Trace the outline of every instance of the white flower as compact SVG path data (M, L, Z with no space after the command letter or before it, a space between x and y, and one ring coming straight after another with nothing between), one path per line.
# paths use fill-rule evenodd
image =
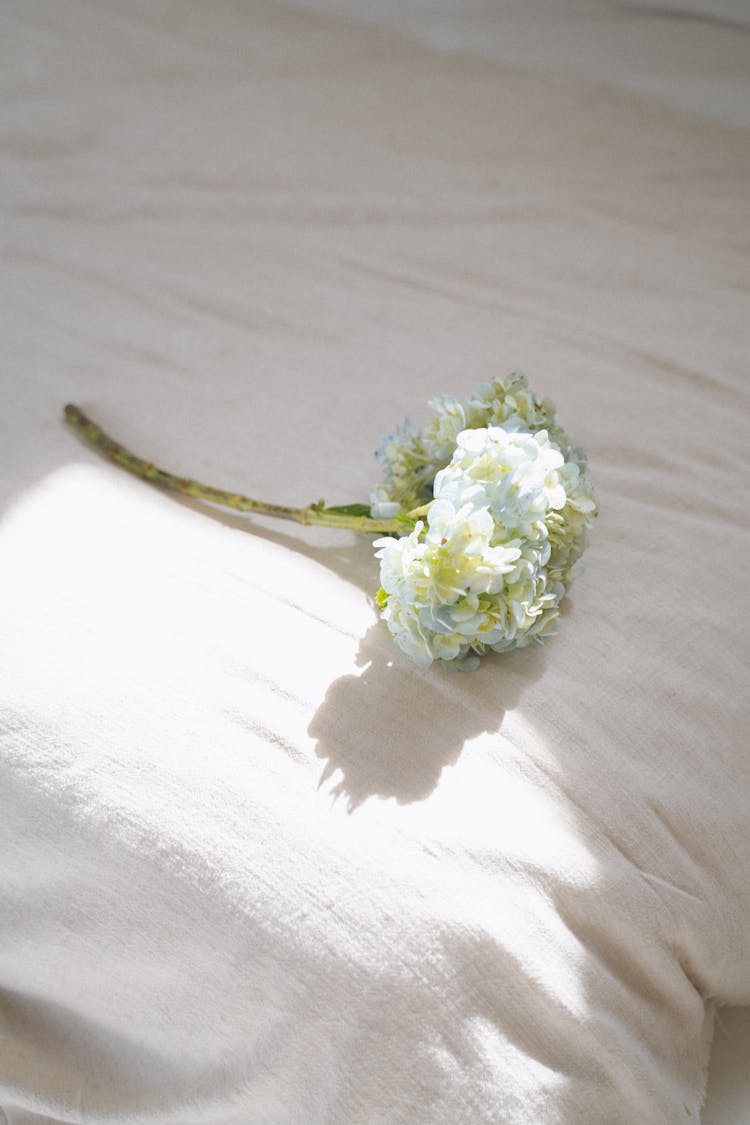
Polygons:
M388 492L384 484L380 484L370 493L370 514L373 519L390 519L398 515L401 510L400 504L390 499Z
M422 436L426 452L431 462L443 463L449 459L455 446L458 434L466 428L466 414L462 405L453 396L440 396L430 401L428 405L435 411L436 417L426 426Z
M383 503L397 504L399 512L406 513L430 501L435 476L451 459L458 435L465 430L501 427L507 433L535 433L546 430L550 442L563 456L565 463L576 463L583 474L586 463L583 451L574 447L570 435L556 423L554 405L548 400L538 399L529 387L525 376L517 372L504 381L497 379L482 385L464 406L451 396L440 396L429 403L436 416L419 431L407 420L382 442L377 455L385 473L385 479L370 499L378 515L385 511Z
M488 384L466 409L447 397L432 404L439 415L422 436L412 435L410 448L400 454L402 461L425 459L443 442L453 445L433 474L433 498L424 520L403 538L385 537L374 542L381 565L381 589L378 600L390 631L403 651L421 667L438 660L462 667L475 667L477 655L489 648L500 651L544 639L555 631L559 605L574 565L585 547L588 528L596 508L585 472L585 459L562 430L562 447L554 438L554 407L536 402L521 376L507 384ZM493 424L454 431L459 418L505 413L509 426ZM384 485L377 493L380 512L388 505L389 489ZM545 419L552 429L535 424Z
M458 435L457 446L450 464L436 475L434 488L435 497L470 499L476 506L487 507L496 522L502 523L508 535L532 536L536 525L543 521L548 509L562 509L566 501L566 494L559 470L564 466L564 459L559 450L551 445L546 430L535 433L508 433L500 427L495 426L484 429L468 430Z

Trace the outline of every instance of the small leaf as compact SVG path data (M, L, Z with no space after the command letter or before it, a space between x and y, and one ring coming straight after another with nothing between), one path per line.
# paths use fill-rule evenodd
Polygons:
M388 594L383 587L380 587L376 595L376 601L378 605L381 609L384 608L388 600L389 595Z
M347 505L332 506L319 509L322 512L341 515L359 517L371 517L371 509L369 505L357 503Z

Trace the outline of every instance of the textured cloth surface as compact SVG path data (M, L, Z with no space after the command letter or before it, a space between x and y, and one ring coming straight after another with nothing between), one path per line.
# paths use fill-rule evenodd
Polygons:
M633 1125L699 1121L715 1004L750 1002L750 762L746 752L747 558L748 128L581 74L441 53L406 36L272 3L7 2L2 10L3 404L0 452L0 719L4 808L0 824L0 1104L10 1125L63 1122L153 1125L456 1125ZM377 571L365 538L210 513L159 494L96 459L60 423L62 403L76 400L124 442L169 469L284 503L363 500L378 476L371 452L381 435L441 391L464 397L483 379L521 368L587 450L602 512L558 637L543 648L490 658L471 676L416 670L398 653L372 607Z

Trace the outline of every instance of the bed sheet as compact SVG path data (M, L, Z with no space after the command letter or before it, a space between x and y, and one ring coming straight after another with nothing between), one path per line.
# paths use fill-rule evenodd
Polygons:
M395 21L273 2L5 3L2 14L3 402L0 460L0 664L3 791L0 948L0 1104L10 1125L108 1121L189 1125L440 1122L589 1125L699 1121L716 1006L750 1003L750 826L746 804L747 533L748 129L736 91L746 89L739 15L572 4L588 61L539 23L498 22L492 8L441 9L438 33L407 4ZM178 472L285 503L363 500L378 477L371 450L404 414L424 421L426 400L443 391L465 398L483 379L522 368L587 450L602 512L558 637L543 648L490 658L471 676L415 669L394 648L372 600L378 581L370 543L355 536L232 517L162 495L96 459L61 423L62 403L75 400L135 450ZM665 63L649 86L606 68L607 33L626 26ZM710 91L716 60L733 64L719 95L696 104L696 74Z

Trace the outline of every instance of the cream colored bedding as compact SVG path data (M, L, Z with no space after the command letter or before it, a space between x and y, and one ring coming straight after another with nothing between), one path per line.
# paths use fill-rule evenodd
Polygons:
M748 131L737 113L628 88L574 63L439 49L425 37L274 3L41 2L3 5L0 132L4 226L0 577L0 724L4 811L0 823L0 1104L9 1125L116 1122L143 1125L356 1125L362 1123L569 1125L699 1122L715 1005L750 1003L750 762L747 751L747 586ZM378 574L366 539L202 511L157 493L98 460L61 425L62 403L76 400L129 445L173 470L286 503L364 500L378 475L372 452L381 435L440 391L463 397L485 378L523 368L588 451L602 513L559 635L545 647L490 659L470 676L416 670L395 649L372 604Z

